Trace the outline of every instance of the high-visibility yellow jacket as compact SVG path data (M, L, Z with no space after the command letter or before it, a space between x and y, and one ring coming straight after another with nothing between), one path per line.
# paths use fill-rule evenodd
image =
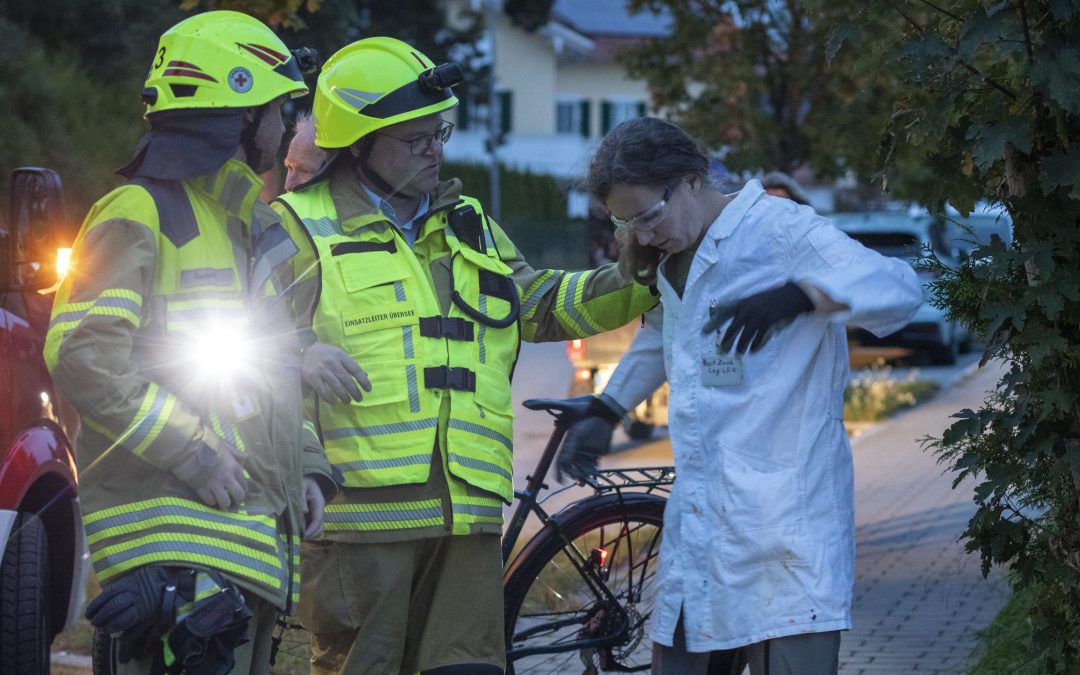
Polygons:
M537 341L582 337L623 325L656 304L654 294L624 278L613 266L579 273L531 269L499 226L485 216L478 201L460 195L459 181L443 182L430 197L430 210L416 219L417 237L412 247L395 225L377 210L346 165L324 180L272 202L301 249L292 266L279 267L293 275L277 283L293 288L292 307L300 326L313 328L315 339L341 347L365 369L373 387L361 401L346 405L316 402L307 409L317 421L330 462L343 473L345 487L326 511L326 535L339 540L388 541L446 533L498 532L502 526L501 506L512 499L513 416L510 381L521 338ZM457 231L451 223L471 210L477 214L471 226Z
M58 290L46 343L46 361L61 392L78 409L83 423L78 445L81 503L95 571L104 584L141 565L160 563L219 569L235 582L284 608L298 585L298 536L303 529L303 476L321 477L320 484L332 495L331 471L312 428L304 432L298 366L299 347L286 312L266 283L266 269L296 250L270 209L256 200L263 182L245 165L232 159L214 174L180 182L124 185L94 204L75 243L72 270ZM219 453L234 448L248 474L248 493L242 506L226 511L207 506L171 470L189 459L201 442ZM201 371L199 361L212 355L189 353L202 337L224 324L249 336L240 355L251 363L230 379ZM252 249L253 236L263 243L259 252ZM250 261L253 253L261 254L252 271Z

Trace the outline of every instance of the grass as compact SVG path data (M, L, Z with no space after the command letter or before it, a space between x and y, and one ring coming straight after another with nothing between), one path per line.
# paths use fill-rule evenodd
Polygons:
M974 653L975 662L968 675L1012 675L1018 673L1029 675L1038 675L1046 672L1042 666L1041 655L1034 649L1032 627L1029 617L1034 596L1033 589L1026 589L1013 595L991 624L980 635L979 644Z
M62 651L72 654L90 656L92 650L93 628L89 622L84 617L80 617L78 621L71 627L57 635L52 644L51 651L56 652ZM85 592L85 597L87 603L100 593L100 586L92 570L88 576Z
M865 374L855 378L844 391L844 420L851 422L872 422L886 419L902 409L913 405L932 396L939 390L939 384L933 381L917 379L917 371L913 371L905 380L890 379L891 368L880 361Z

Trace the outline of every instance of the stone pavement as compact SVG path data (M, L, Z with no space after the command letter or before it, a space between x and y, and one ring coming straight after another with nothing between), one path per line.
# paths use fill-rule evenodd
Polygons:
M976 408L1001 375L1001 368L993 364L977 371L923 405L874 427L853 439L855 478L857 559L852 631L843 634L840 655L840 674L849 675L864 673L963 673L979 632L988 625L1010 595L1001 571L992 572L989 579L982 579L977 555L968 555L957 539L975 509L970 479L953 491L951 473L945 474L932 453L923 449L917 439L928 435L939 436L950 423L949 415L966 407Z

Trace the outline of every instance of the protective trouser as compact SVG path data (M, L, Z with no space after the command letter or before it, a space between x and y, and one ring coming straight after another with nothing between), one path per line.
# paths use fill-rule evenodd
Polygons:
M691 652L687 650L682 617L680 617L675 630L673 647L654 643L652 663L652 675L741 675L748 664L752 675L834 675L838 672L840 637L840 631L803 634L771 639L734 649L708 652Z

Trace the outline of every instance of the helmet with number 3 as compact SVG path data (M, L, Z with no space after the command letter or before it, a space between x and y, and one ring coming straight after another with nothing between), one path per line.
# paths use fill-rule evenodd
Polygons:
M217 10L195 15L175 25L161 36L143 92L147 115L167 110L257 107L284 95L297 98L308 92L299 62L307 55L290 51L268 26L253 17L235 11Z

